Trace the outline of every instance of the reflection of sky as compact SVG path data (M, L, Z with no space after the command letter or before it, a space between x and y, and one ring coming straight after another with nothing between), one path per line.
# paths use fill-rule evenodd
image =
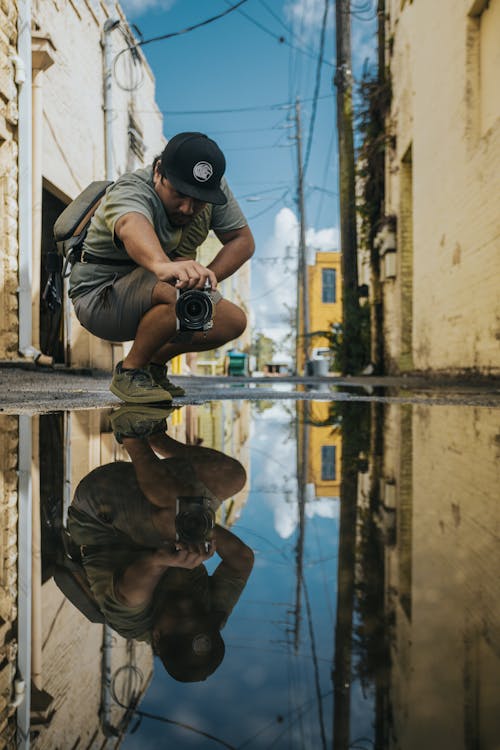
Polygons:
M254 737L245 748L321 748L321 741L310 628L313 632L327 746L332 747L333 698L331 677L335 628L338 535L338 500L324 501L316 513L309 509L306 517L303 562L303 578L310 604L311 620L310 624L303 593L301 599L298 651L293 646L296 624L294 612L297 583L296 568L297 522L296 451L294 428L289 425L296 418L291 404L281 402L253 416L251 447L251 475L248 501L234 530L255 552L255 567L244 592L223 631L227 654L221 666L206 682L184 685L173 681L157 662L151 686L141 705L142 710L187 723L237 746ZM129 750L174 746L178 748L208 748L218 746L214 741L164 723L144 719L137 732L126 738L123 747ZM363 726L352 730L364 735L370 731L364 712L356 711Z

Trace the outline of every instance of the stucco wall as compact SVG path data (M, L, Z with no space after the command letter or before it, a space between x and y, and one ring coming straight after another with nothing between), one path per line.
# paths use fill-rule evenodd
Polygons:
M112 116L112 179L129 170L148 164L164 145L162 116L155 102L155 80L140 50L135 64L129 52L119 55L128 45L124 35L130 32L119 4L84 0L34 0L33 11L36 33L50 37L50 51L54 63L41 76L43 111L40 119L34 122L34 129L42 130L42 174L45 187L66 202L75 197L90 181L106 177L106 157L104 99L104 63L102 43L103 25L108 18L121 20L121 25L107 34L111 46L112 66L111 100ZM123 355L123 345L114 346L89 335L80 325L71 309L71 320L69 336L71 346L70 364L74 366L91 366L109 370ZM129 117L132 112L136 128L141 132L144 145L143 154L138 156L130 150Z
M398 216L398 245L396 278L384 282L385 343L389 370L478 371L488 374L500 372L500 303L498 293L500 266L500 212L497 205L500 188L500 93L498 75L500 24L500 0L484 3L480 0L454 0L407 2L392 0L388 4L388 60L394 96L388 124L394 139L387 161L387 191L385 213ZM410 269L403 269L405 201L408 197L408 169L412 188L412 261ZM410 340L412 357L405 357L405 334Z

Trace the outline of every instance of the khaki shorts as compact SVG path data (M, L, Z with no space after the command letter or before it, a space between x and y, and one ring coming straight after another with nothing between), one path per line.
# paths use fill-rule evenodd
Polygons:
M76 316L83 327L98 337L110 341L122 342L134 340L140 321L148 310L152 308L152 292L158 281L157 277L151 272L139 266L131 272L121 277L116 277L106 282L73 300ZM216 304L221 298L220 292L216 291L212 293L212 301Z

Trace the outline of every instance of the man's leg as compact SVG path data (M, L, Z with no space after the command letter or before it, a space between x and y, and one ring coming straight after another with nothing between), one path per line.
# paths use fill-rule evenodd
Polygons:
M151 362L163 364L178 354L195 351L204 351L216 348L240 336L246 328L246 316L241 309L229 301L223 299L217 302L213 328L205 332L195 332L176 342L176 317L175 313L176 291L169 285L163 282L158 282L153 291L152 300L154 305L143 317L139 325L132 347L123 362L123 367L127 369L144 369Z

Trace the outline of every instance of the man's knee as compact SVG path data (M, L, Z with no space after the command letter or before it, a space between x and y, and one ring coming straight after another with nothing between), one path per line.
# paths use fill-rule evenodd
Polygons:
M229 335L228 340L232 340L239 337L245 331L247 324L247 317L243 310L234 304L223 299L217 306L216 313L216 319L219 314L221 318L223 318L225 326ZM220 304L222 309L218 310Z

